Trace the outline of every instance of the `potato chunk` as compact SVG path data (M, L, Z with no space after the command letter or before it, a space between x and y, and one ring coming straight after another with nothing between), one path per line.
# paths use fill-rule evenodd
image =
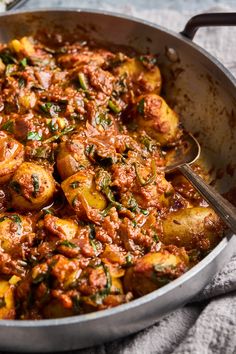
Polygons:
M55 189L55 182L50 172L43 167L34 163L24 162L20 167L15 173L10 183L10 188L12 199L12 205L16 208L22 210L34 210L39 209L49 204L53 196Z
M92 210L102 210L106 208L107 204L106 198L103 194L96 190L96 186L94 182L94 173L91 171L83 171L78 172L72 176L63 181L61 185L67 199L69 203L74 209L76 213L82 216L86 215L89 219L93 217L92 214Z
M134 113L136 122L139 128L145 130L148 135L159 142L161 146L165 146L175 142L180 136L181 132L179 128L179 120L178 116L167 104L163 98L155 94L147 94L138 97L135 108Z
M84 145L79 138L71 140L67 140L66 142L62 142L59 147L59 152L57 156L57 168L62 179L63 180L69 177L80 170L82 168L86 167L90 165L90 163L85 154L85 147Z
M9 42L9 46L12 51L18 54L29 56L33 55L35 52L34 46L33 45L27 37L24 37L19 40L15 39Z
M14 286L9 283L8 281L4 280L0 280L0 319L14 319L15 317L15 313L14 294Z
M116 68L115 72L120 76L127 75L130 80L139 87L139 91L144 92L142 93L150 92L159 94L161 89L161 74L159 69L156 65L152 65L150 69L147 66L143 65L141 61L137 58L127 58L127 60L117 68Z
M168 283L172 280L178 277L184 273L187 269L188 265L188 257L184 249L179 249L175 248L173 254L166 250L162 250L158 252L154 253L149 253L139 259L135 265L127 270L124 280L124 285L126 290L131 291L137 296L142 296L155 290Z
M69 240L73 239L78 231L78 226L73 220L67 219L62 219L57 217L50 214L47 214L44 218L44 226L50 233L53 237L58 238L64 240Z
M214 211L209 207L206 208L202 207L195 207L193 208L189 208L170 213L163 222L163 235L159 237L164 244L173 244L179 246L184 246L186 249L199 248L203 250L208 250L214 247L219 241L223 234L223 225L221 221Z
M23 161L24 157L24 149L23 145L3 132L0 132L0 184L5 183L10 179L13 174Z

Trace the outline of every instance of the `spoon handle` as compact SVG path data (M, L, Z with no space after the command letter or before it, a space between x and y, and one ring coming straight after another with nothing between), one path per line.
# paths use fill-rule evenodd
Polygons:
M210 186L200 177L195 173L189 165L185 164L178 167L181 172L190 182L197 190L215 211L222 219L229 228L236 234L236 208L229 202L218 193L215 189Z

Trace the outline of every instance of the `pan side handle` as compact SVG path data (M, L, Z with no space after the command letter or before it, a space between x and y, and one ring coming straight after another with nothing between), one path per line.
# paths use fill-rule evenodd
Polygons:
M236 26L236 13L234 12L232 13L205 13L197 15L191 18L186 24L184 29L180 34L192 40L194 37L197 31L200 27L221 26Z
M22 7L28 0L15 0L6 5L6 11L8 11L18 9Z

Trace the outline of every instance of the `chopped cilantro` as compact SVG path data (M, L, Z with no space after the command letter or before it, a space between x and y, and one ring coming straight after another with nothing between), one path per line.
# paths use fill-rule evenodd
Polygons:
M132 265L132 257L129 253L126 257L126 265L128 266Z
M1 128L6 131L11 132L9 133L13 133L14 126L14 122L12 120L8 120L10 121L5 122L2 126Z
M21 77L19 77L18 82L19 88L22 88L26 86L26 82L25 78Z
M53 135L53 136L43 141L44 144L49 143L50 143L57 140L62 136L74 130L75 128L75 126L71 126L67 127L62 131L58 134L57 135Z
M83 90L88 90L88 86L86 77L85 77L84 73L80 72L79 74L78 72L78 77L80 85Z
M38 192L39 192L39 180L38 175L34 174L31 175L34 191L33 192L33 196L36 197Z
M27 65L27 58L23 58L20 62L20 64L24 69Z
M96 123L97 125L101 125L102 126L104 130L108 128L111 124L112 122L110 117L109 116L109 115L101 113L102 114L99 114L96 118Z
M140 209L140 212L144 215L148 215L149 214L148 210L144 209Z
M78 247L73 243L67 240L65 240L61 242L60 241L59 246L65 246L69 248L74 249Z
M121 112L121 108L118 104L113 102L114 101L109 100L108 105L109 107L113 112L117 114Z
M30 131L32 132L28 132L27 136L27 140L38 141L42 140L42 133L38 132L36 132Z
M142 115L144 114L144 111L145 101L143 97L138 103L137 108L138 112Z
M75 181L71 183L70 186L73 190L74 189L78 188L79 184L79 182L77 181Z

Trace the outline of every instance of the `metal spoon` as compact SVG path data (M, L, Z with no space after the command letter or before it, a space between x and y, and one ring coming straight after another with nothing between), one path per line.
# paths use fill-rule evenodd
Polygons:
M192 135L188 133L184 133L183 140L183 144L172 149L167 152L166 157L167 164L165 168L165 172L168 173L173 171L177 169L183 174L196 189L203 197L208 203L222 219L229 228L236 234L236 208L216 191L214 188L209 185L200 177L196 174L190 166L190 164L194 162L199 157L201 150L200 146L198 142Z

